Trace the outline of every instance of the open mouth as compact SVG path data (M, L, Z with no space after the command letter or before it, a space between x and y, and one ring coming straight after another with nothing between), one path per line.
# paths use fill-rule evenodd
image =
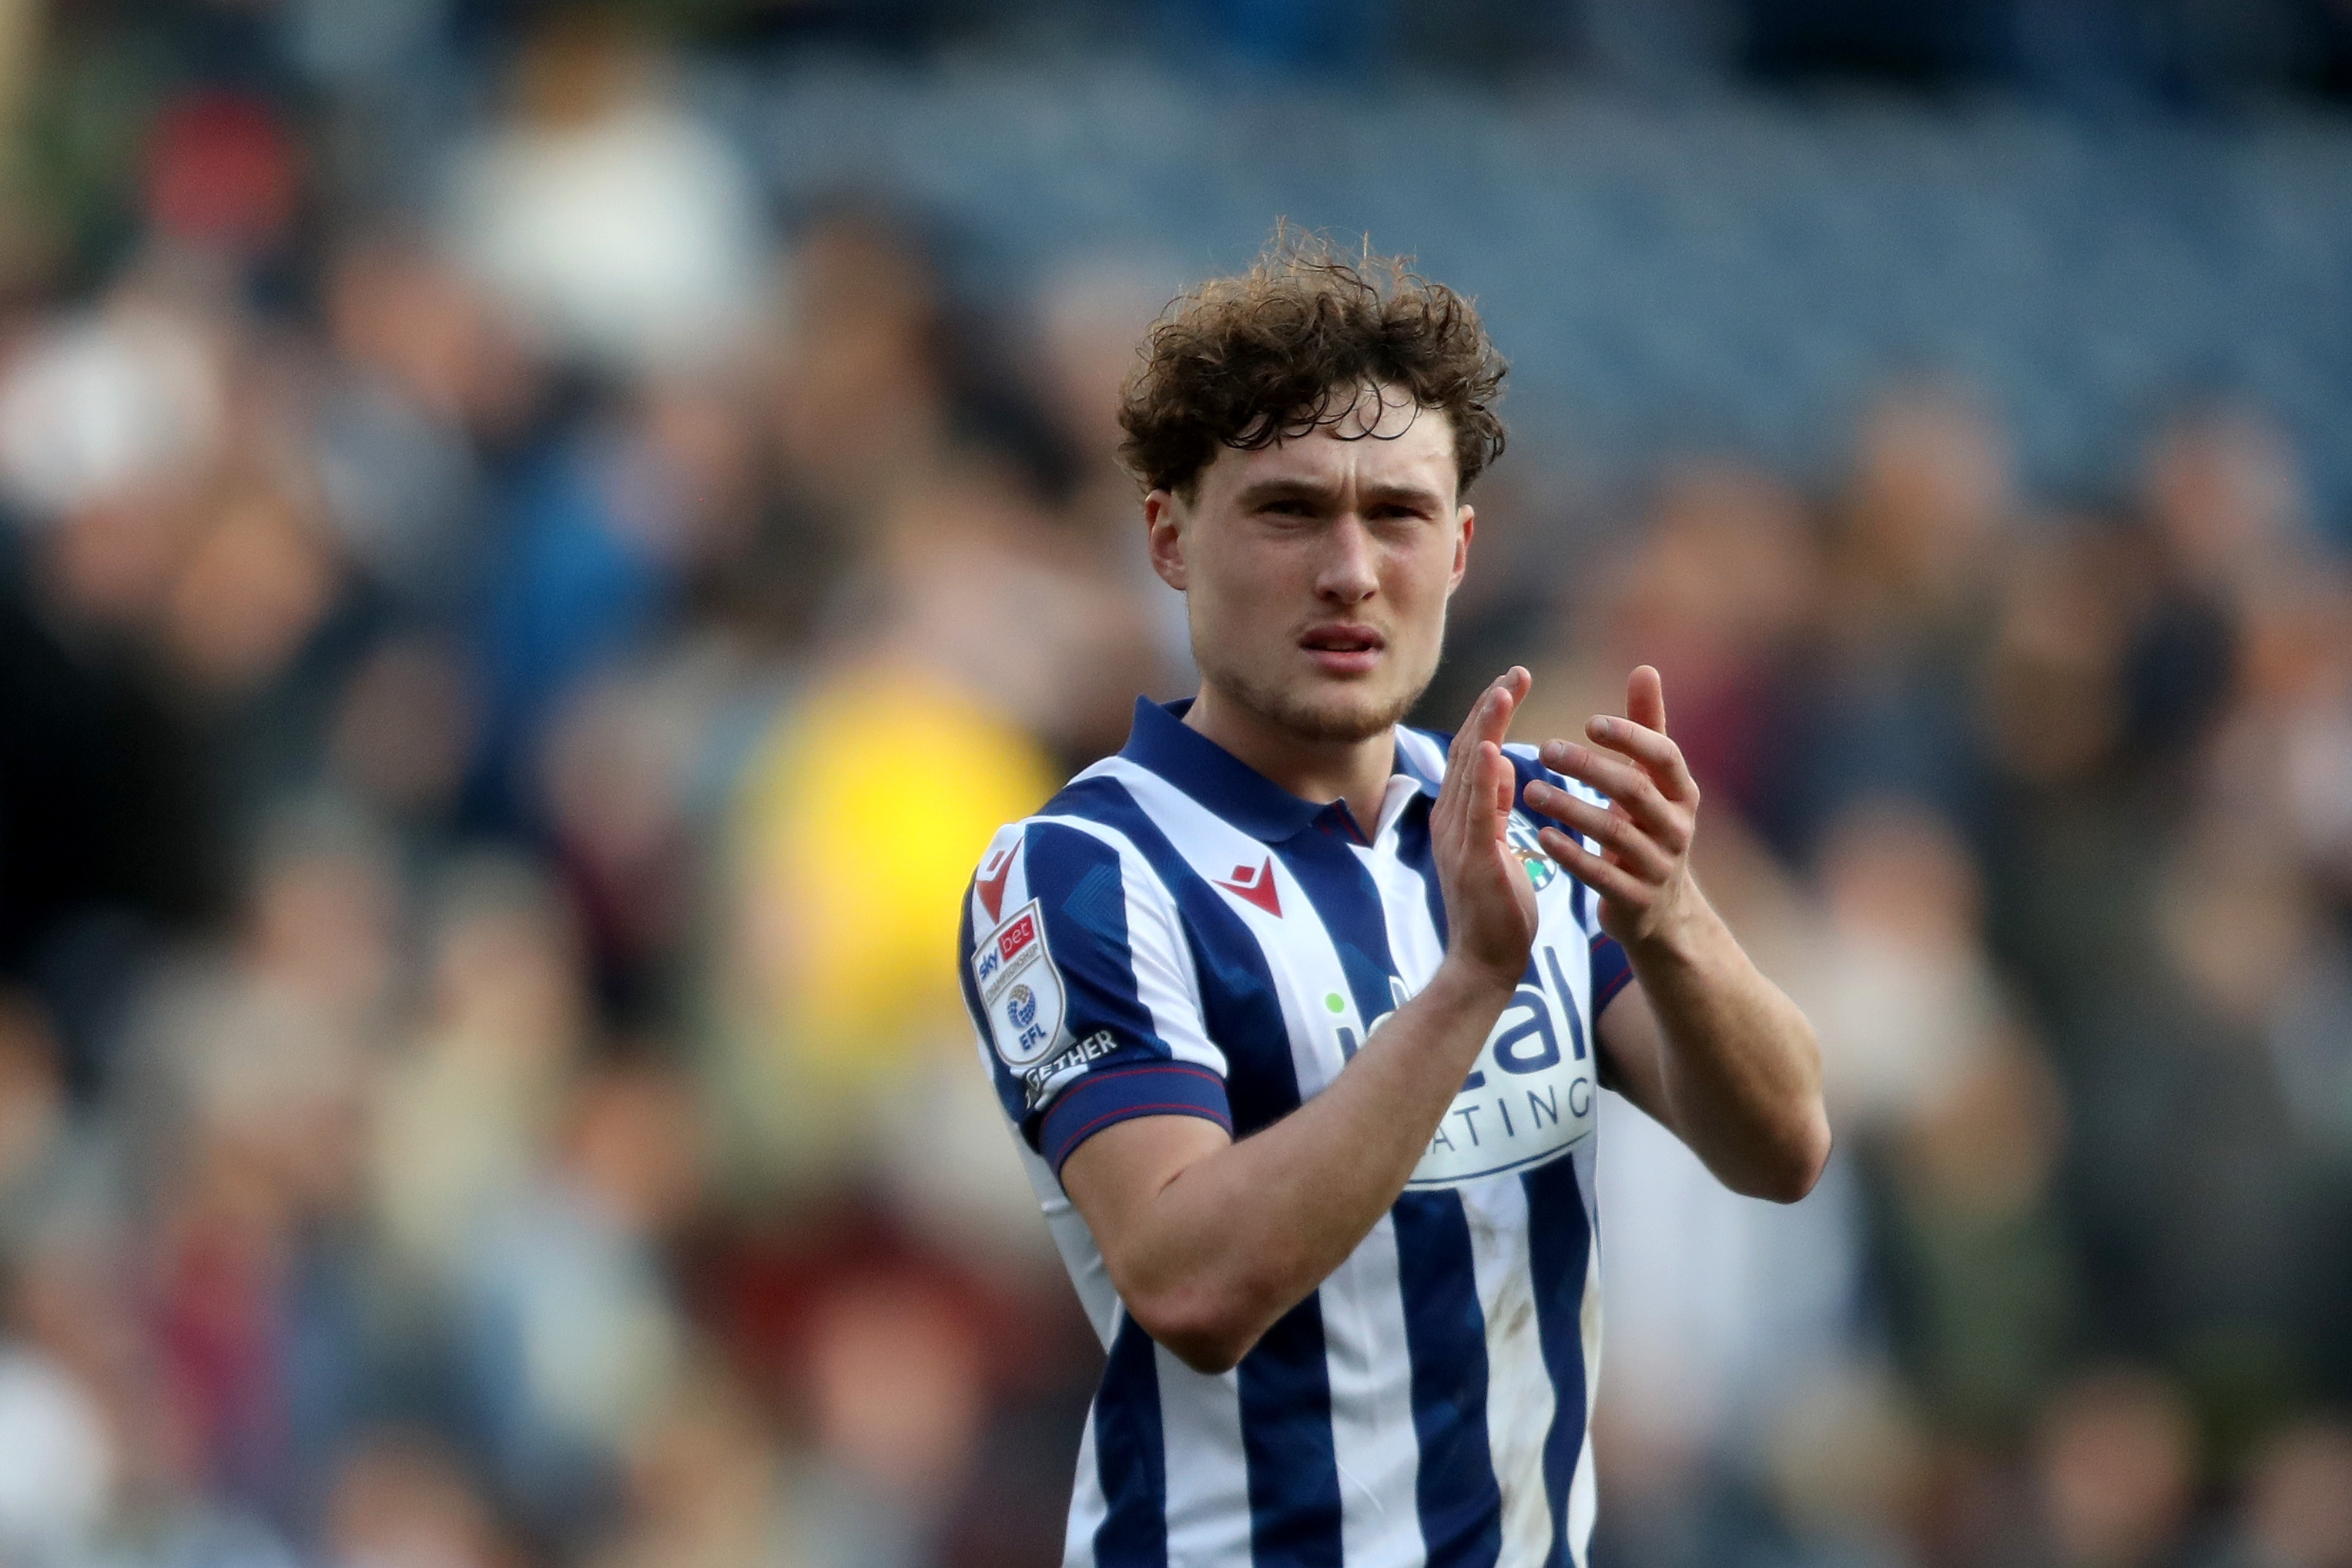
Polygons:
M1335 625L1312 628L1299 638L1299 644L1321 668L1335 673L1361 673L1374 667L1386 641L1374 628L1352 625Z

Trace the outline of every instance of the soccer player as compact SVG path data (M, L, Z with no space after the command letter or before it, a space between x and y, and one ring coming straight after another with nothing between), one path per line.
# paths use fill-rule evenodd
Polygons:
M1500 363L1466 300L1392 264L1280 241L1245 276L1202 284L1155 327L1121 411L1155 570L1185 595L1202 690L1188 705L1139 702L1129 743L992 841L965 904L962 981L988 1064L1066 1264L1108 1352L1083 1441L1065 1552L1068 1565L1584 1564L1595 1509L1589 1414L1600 1327L1592 1182L1596 1085L1611 1085L1680 1136L1734 1190L1791 1202L1813 1184L1829 1152L1815 1043L1801 1013L1749 962L1688 869L1699 795L1667 730L1658 672L1632 672L1625 717L1594 717L1582 741L1504 743L1531 678L1516 667L1485 689L1451 741L1399 723L1437 667L1449 597L1467 569L1476 518L1462 494L1501 447Z

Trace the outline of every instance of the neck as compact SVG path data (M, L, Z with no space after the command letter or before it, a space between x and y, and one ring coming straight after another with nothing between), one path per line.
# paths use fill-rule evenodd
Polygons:
M1206 681L1183 721L1262 775L1295 795L1319 804L1344 800L1362 833L1373 833L1394 765L1394 729L1387 728L1362 741L1325 741L1304 738L1232 700Z

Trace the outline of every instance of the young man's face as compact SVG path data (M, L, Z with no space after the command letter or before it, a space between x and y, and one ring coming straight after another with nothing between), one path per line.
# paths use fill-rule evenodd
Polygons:
M1162 578L1187 594L1192 648L1205 684L1244 711L1303 741L1349 742L1370 738L1399 721L1430 681L1440 658L1447 602L1463 574L1475 521L1471 508L1459 504L1454 433L1444 414L1416 405L1392 386L1377 405L1368 390L1348 420L1259 450L1222 449L1201 475L1191 500L1157 490L1146 500L1153 563Z

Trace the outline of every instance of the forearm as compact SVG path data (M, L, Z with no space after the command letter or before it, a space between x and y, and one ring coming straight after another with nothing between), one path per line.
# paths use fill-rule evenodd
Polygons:
M1756 966L1705 898L1695 897L1685 917L1655 937L1628 946L1651 1027L1638 1007L1622 1022L1612 1006L1604 1035L1623 1074L1650 1090L1656 1102L1646 1106L1687 1142L1725 1184L1749 1195L1790 1201L1810 1190L1828 1155L1830 1134L1822 1097L1820 1053L1811 1028L1795 1004ZM1645 1045L1652 1062L1640 1062Z
M1237 1360L1270 1325L1338 1268L1397 1198L1476 1058L1477 1052L1511 994L1508 985L1449 962L1424 990L1384 1019L1335 1081L1295 1112L1247 1139L1213 1147L1185 1163L1119 1216L1118 1253L1106 1257L1123 1300L1147 1330L1194 1366L1218 1371Z

